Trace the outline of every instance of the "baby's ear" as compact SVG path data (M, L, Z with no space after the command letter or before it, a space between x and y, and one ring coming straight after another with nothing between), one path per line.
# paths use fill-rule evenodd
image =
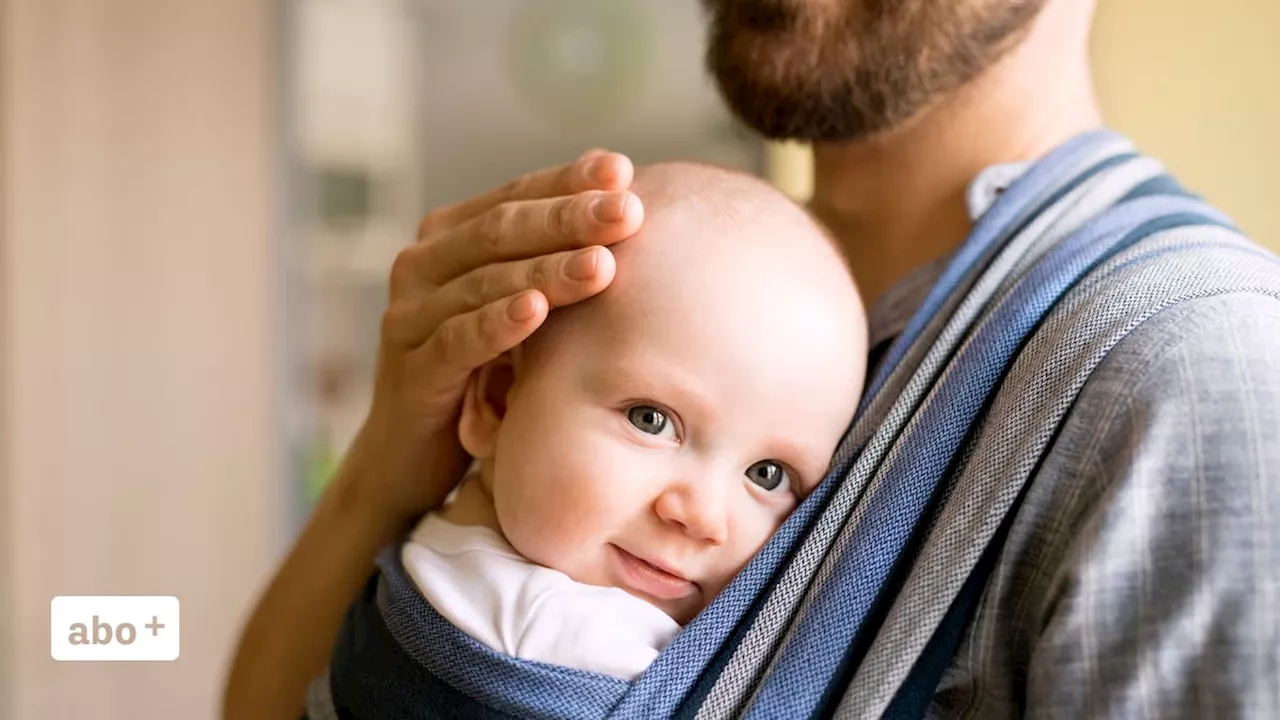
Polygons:
M515 368L510 353L504 353L472 374L463 399L458 429L460 444L475 459L490 459L494 453L499 429L506 413L508 397L515 381Z

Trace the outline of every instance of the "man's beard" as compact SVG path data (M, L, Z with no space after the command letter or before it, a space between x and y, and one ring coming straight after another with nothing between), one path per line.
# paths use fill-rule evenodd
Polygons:
M815 141L847 141L867 138L898 127L981 74L1022 38L1046 0L701 0L711 16L707 63L728 106L741 120L769 138Z

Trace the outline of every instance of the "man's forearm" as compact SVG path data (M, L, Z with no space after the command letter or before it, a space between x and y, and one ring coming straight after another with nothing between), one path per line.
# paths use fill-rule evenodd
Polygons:
M376 553L403 530L403 522L378 509L378 504L361 496L358 473L370 471L369 465L350 455L257 605L244 630L228 678L223 701L226 720L245 718L297 718L303 709L307 684L325 668L345 610L369 577Z

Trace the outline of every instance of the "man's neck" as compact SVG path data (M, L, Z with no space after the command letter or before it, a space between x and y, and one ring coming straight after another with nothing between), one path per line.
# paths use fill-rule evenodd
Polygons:
M972 229L965 201L967 187L977 174L990 165L1036 159L1070 137L1102 124L1089 72L1087 44L1090 3L1049 2L1023 43L976 80L892 133L856 142L819 144L814 147L814 195L809 208L834 232L851 264L867 307L913 268L947 254L960 245Z

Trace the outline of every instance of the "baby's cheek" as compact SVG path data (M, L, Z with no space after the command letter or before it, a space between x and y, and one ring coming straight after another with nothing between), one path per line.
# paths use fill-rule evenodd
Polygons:
M534 560L542 553L540 537L554 518L549 518L549 511L554 505L549 495L550 490L539 477L538 468L529 464L500 467L494 490L494 502L500 526L509 543L521 554Z
M785 518L773 509L754 506L743 508L739 511L735 527L736 533L725 559L725 578L723 584L727 584L763 548L776 532Z
M508 540L517 551L534 562L575 576L580 556L593 541L594 523L599 520L599 511L590 487L590 479L584 477L570 456L547 449L523 465L516 465L500 485L507 492L498 492L499 519Z

